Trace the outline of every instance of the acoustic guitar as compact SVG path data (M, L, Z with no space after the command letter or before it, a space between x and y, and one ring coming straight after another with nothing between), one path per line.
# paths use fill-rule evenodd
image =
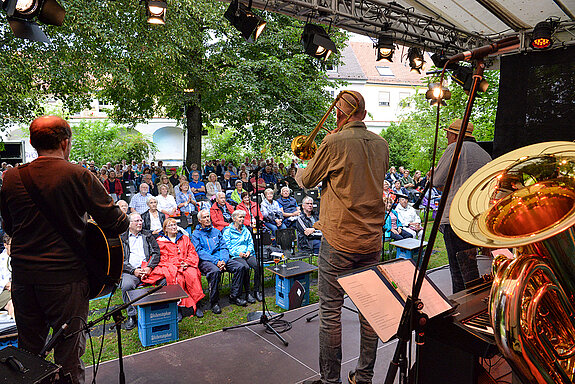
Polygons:
M100 297L112 293L115 284L119 282L122 274L123 264L123 247L119 236L107 236L101 228L94 222L89 220L86 230L86 245L87 257L91 259L88 263L90 294L90 299Z

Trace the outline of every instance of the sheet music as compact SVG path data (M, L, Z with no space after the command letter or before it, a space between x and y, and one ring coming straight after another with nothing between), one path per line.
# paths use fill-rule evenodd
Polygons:
M381 264L377 266L381 273L393 284L397 285L397 289L404 300L411 294L413 279L415 271L415 265L409 260L404 261ZM431 318L452 308L451 305L438 293L434 286L431 285L427 279L424 279L422 287L419 296L424 305L423 312Z
M367 320L382 341L386 342L396 334L403 310L403 306L400 302L388 288L375 271L370 269L357 274L350 275L339 278L338 281L343 288L352 300L358 309Z

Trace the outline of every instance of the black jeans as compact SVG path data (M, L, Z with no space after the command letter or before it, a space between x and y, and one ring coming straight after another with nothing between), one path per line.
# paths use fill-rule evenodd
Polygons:
M81 281L65 284L12 284L12 296L16 314L16 322L19 333L18 338L19 347L35 355L39 354L45 344L50 328L55 332L65 323L69 323L64 335L71 335L82 327L87 318L89 305L89 288L87 278ZM84 365L81 358L85 351L86 336L84 332L79 332L69 338L62 338L54 349L54 357L55 363L61 365L64 374L71 373L72 382L82 384L85 380Z
M208 281L210 297L209 298L210 306L212 306L219 303L219 286L222 271L213 263L209 261L201 260L200 259L198 267L202 275L205 275ZM232 283L230 293L230 297L235 298L239 297L244 283L244 279L246 272L249 277L249 266L243 264L233 259L229 259L226 265L226 270L232 274L233 274Z
M449 262L452 284L453 294L465 289L465 283L472 280L479 278L479 273L476 258L472 256L476 254L476 246L468 243L458 237L449 224L442 224L439 229L443 234Z
M254 292L259 291L260 285L260 272L256 257L252 256L246 258L234 258L233 260L243 265L244 276L243 277L243 293L247 296L250 292L250 269L254 269ZM241 296L242 292L240 291L239 295Z

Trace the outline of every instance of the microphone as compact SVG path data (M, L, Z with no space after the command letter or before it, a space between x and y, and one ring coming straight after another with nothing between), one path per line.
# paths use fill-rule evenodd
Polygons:
M59 340L63 332L67 329L68 325L68 323L64 323L52 337L40 352L39 354L43 359L50 352Z
M451 63L459 61L470 61L476 59L482 58L491 54L495 53L504 48L514 46L519 44L519 38L516 36L512 36L498 41L491 44L480 47L470 51L466 51L452 56L448 58L448 62Z

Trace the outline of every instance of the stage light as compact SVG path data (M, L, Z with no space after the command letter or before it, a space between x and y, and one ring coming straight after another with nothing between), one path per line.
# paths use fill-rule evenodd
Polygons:
M408 58L411 71L420 74L424 63L423 55L420 49L419 48L411 47L408 51Z
M167 7L167 2L163 1L147 0L146 4L146 8L147 22L151 24L161 25L165 24Z
M457 69L452 72L451 77L455 82L462 86L466 94L468 94L471 88L473 80L473 71L471 67L459 65ZM480 83L478 87L478 92L484 92L488 89L489 84L484 78Z
M551 38L553 33L555 29L553 22L549 21L538 22L533 30L531 42L531 47L535 49L544 49L552 47L553 42Z
M337 51L335 43L330 39L328 34L321 26L308 23L305 26L301 37L301 41L304 47L305 52L311 56L320 59L327 60L332 53Z
M430 105L434 106L439 104L439 100L441 99L441 105L444 106L446 105L445 100L449 100L451 97L451 93L447 87L442 86L438 83L432 83L427 87L429 88L426 94L426 99L430 100Z
M256 41L266 26L266 21L261 17L253 12L251 8L251 3L247 6L237 0L230 2L230 5L224 14L224 17L240 32L244 39L251 42Z
M16 37L35 41L50 42L50 40L35 21L36 17L42 23L51 25L62 26L66 11L56 0L4 0L1 7L7 11L7 18L12 31Z
M395 47L394 48L393 36L390 34L381 34L379 36L377 44L374 45L375 50L376 48L377 61L384 60L389 61L387 62L392 62L392 59Z

